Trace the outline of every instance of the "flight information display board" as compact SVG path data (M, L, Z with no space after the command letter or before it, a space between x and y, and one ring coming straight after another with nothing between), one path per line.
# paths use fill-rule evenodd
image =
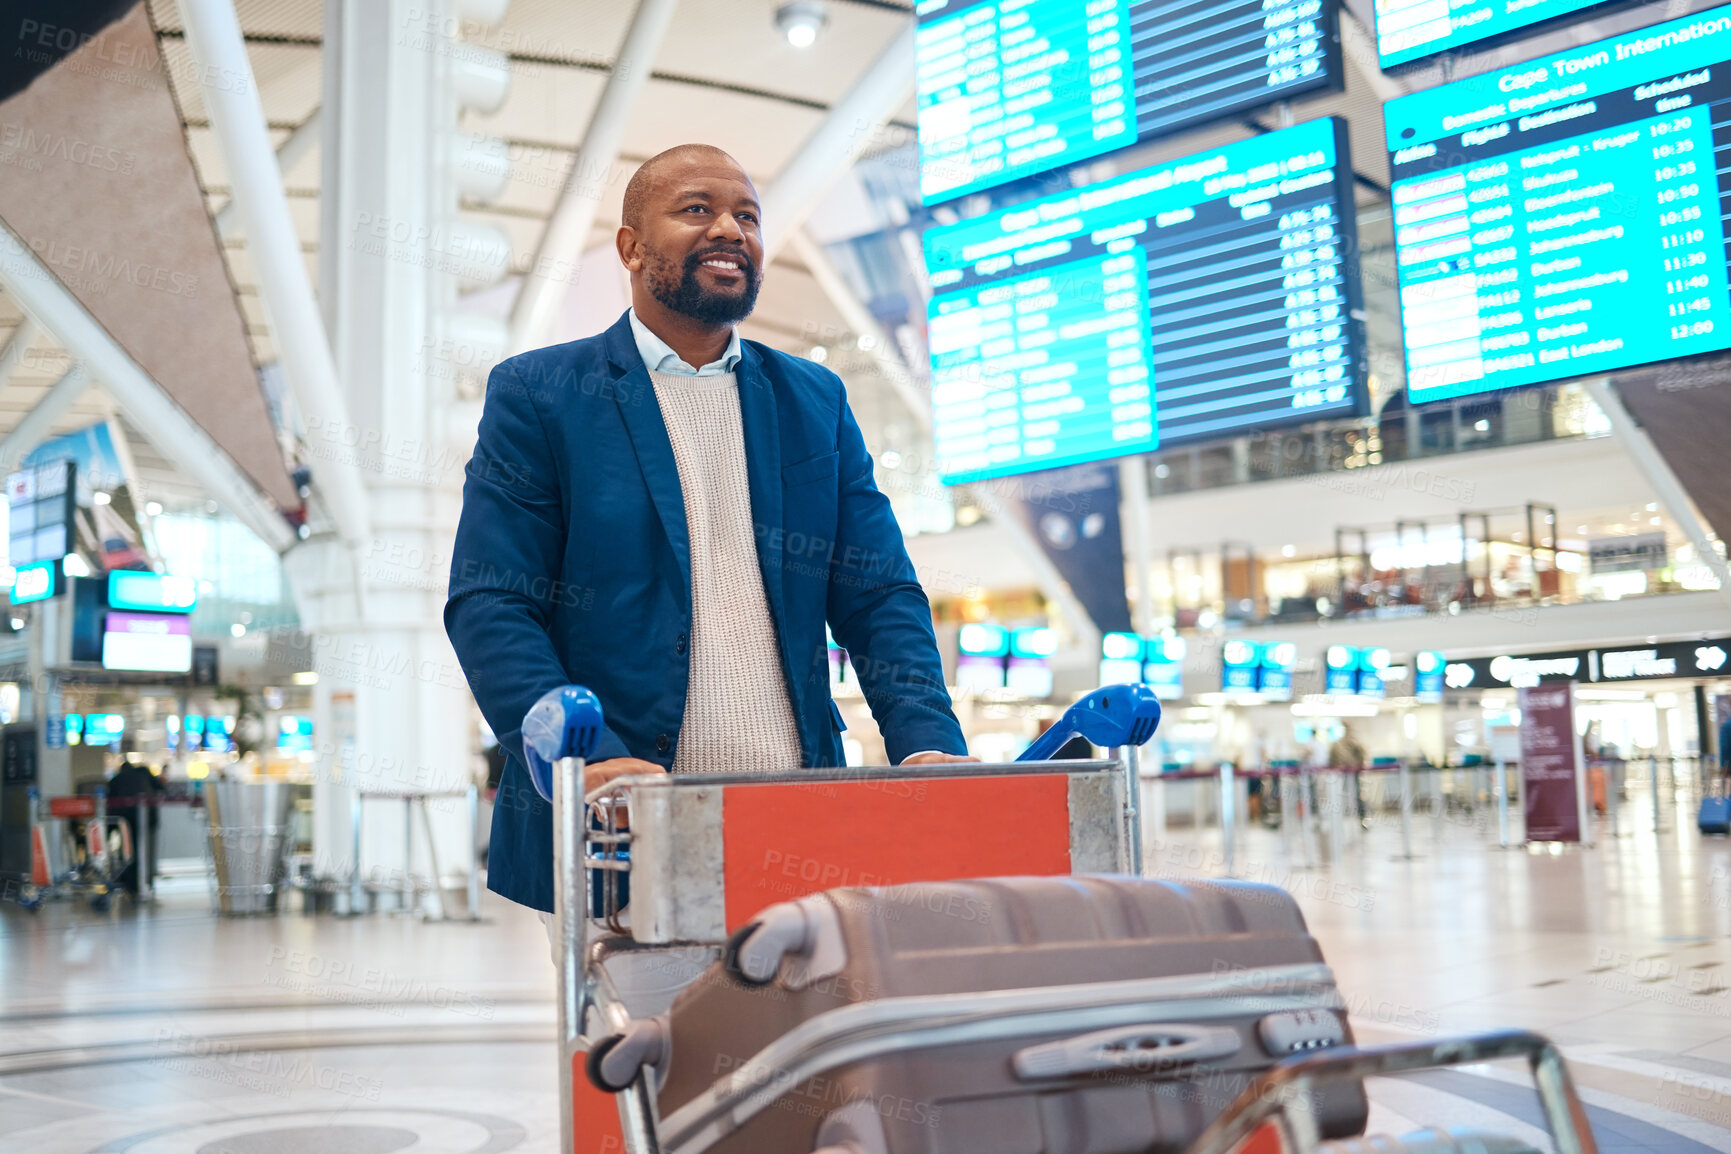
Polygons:
M1378 63L1383 70L1410 64L1468 45L1506 39L1517 34L1531 34L1540 27L1591 9L1625 4L1629 0L1566 0L1449 0L1377 0L1375 16Z
M1148 139L1342 85L1336 0L922 0L917 4L916 81L921 195L928 205L1092 158Z
M1352 187L1344 121L1328 117L926 232L925 259L934 295L928 306L936 455L941 479L951 484L1150 450L1160 445L1359 413L1364 399Z
M1414 403L1563 379L1731 347L1731 318L1724 219L1731 202L1731 8L1719 8L1402 98L1384 106L1392 162L1396 254L1410 398Z

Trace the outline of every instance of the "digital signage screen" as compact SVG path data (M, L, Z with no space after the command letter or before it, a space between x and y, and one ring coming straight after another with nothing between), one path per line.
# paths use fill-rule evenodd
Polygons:
M1343 121L1328 117L1131 173L1121 177L925 232L925 259L934 294L928 306L936 455L941 479L951 484L1152 450L1156 447L1361 412L1364 396L1352 185Z
M196 605L196 581L189 577L165 576L146 571L118 570L108 574L107 597L109 606L114 609L154 612L192 612Z
M1383 70L1417 62L1468 45L1507 39L1515 34L1536 32L1539 28L1589 9L1609 7L1601 0L1403 0L1377 0L1375 17L1378 63Z
M102 649L102 664L107 669L164 672L186 672L191 669L192 653L191 621L188 617L176 614L119 612L114 610L106 615Z
M1417 403L1569 378L1731 348L1731 316L1725 231L1731 140L1723 128L1731 98L1731 9L1719 8L1391 101L1383 110L1392 164L1396 254L1410 401Z
M1308 94L1342 87L1336 0L929 0L918 2L915 75L921 196L928 205L1083 161L1150 139Z

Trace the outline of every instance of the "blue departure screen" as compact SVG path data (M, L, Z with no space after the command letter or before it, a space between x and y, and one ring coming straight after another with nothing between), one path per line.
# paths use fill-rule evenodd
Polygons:
M1348 266L1356 246L1344 123L1330 117L926 232L925 256L934 295L928 307L936 453L943 481L957 483L1144 451L1172 442L1222 437L1252 429L1356 413L1362 401L1356 274Z
M1720 8L1392 101L1384 109L1392 163L1397 259L1410 399L1419 402L1562 379L1731 347L1731 311L1723 218L1731 204L1731 9Z
M921 193L929 204L1096 157L1140 141L1313 92L1341 87L1337 0L922 0L917 5L916 81Z
M1375 15L1378 63L1384 69L1426 58L1466 45L1505 37L1601 5L1604 0L1377 0Z

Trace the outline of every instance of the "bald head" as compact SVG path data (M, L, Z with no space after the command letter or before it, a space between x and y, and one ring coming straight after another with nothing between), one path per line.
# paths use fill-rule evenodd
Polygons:
M718 147L698 142L679 145L652 156L639 167L628 182L624 195L621 222L628 227L639 229L654 191L689 167L730 169L749 185L749 180L742 166L730 155Z
M641 320L668 340L662 329L693 323L709 337L723 336L752 310L760 282L763 255L758 195L743 167L724 151L709 145L686 143L644 161L627 185L616 243L619 256L632 278L633 304Z

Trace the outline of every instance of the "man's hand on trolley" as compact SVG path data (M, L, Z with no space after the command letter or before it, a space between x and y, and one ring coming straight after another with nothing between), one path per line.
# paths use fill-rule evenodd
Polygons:
M666 772L662 766L645 760L627 757L623 757L588 763L584 767L584 792L589 793L618 777L643 774L662 774Z
M955 755L932 751L927 751L910 755L901 764L905 765L920 764L970 763L978 763L979 759L969 755Z

